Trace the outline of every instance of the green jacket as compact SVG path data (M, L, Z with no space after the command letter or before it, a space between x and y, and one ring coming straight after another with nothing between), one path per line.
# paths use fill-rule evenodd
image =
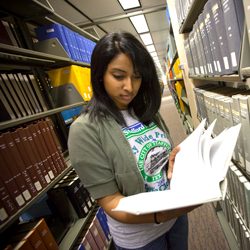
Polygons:
M133 195L138 193L145 192L144 182L138 168L131 148L128 142L124 136L120 126L113 118L108 118L100 123L91 123L88 115L82 115L76 119L70 128L68 143L69 153L71 164L78 174L84 185L88 190L93 198L96 199L112 194L118 191L125 196ZM160 115L157 115L155 121L164 132L168 135L168 130Z

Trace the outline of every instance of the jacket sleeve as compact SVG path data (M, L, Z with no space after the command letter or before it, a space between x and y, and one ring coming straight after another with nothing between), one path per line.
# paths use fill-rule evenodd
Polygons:
M112 194L118 191L118 189L112 169L112 164L109 160L104 151L101 143L99 131L97 124L90 123L90 121L82 116L81 116L71 125L69 134L68 145L70 160L73 167L76 171L84 185L88 190L93 198L96 199Z

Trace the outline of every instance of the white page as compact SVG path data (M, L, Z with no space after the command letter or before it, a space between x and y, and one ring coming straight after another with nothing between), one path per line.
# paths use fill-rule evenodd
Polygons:
M122 211L134 214L143 214L183 207L224 199L227 185L226 176L230 161L227 164L227 158L231 159L234 148L240 129L240 125L237 125L222 133L217 140L213 139L213 143L211 145L212 156L210 160L212 165L212 167L205 165L203 161L199 161L198 152L202 152L199 150L200 140L204 130L205 123L204 119L202 122L191 135L180 144L181 151L176 156L174 167L173 176L170 185L170 190L154 192L147 192L122 198L114 211ZM216 149L223 150L223 154L225 157L220 158L221 151L218 155ZM216 165L221 163L222 167ZM208 131L207 135L212 132ZM209 138L205 136L204 138Z

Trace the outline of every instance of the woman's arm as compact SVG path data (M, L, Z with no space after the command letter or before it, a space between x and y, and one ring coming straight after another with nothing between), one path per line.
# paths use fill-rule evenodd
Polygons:
M118 221L125 223L131 224L150 223L154 223L155 221L155 217L154 213L147 214L141 215L135 215L123 212L112 211L118 204L120 200L120 199L124 197L121 193L117 192L112 195L109 195L105 197L101 198L97 200L98 204L102 207L108 215ZM191 211L199 206L200 205L196 206L185 207L183 208L165 211L163 212L157 212L156 217L158 222L164 222L174 218L178 217ZM171 179L174 166L174 162L176 154L178 153L180 149L179 147L175 147L171 152L169 156L168 177L168 179Z
M114 219L123 223L132 224L149 223L153 223L155 222L154 213L147 214L141 215L135 215L124 212L112 211L118 204L120 199L124 197L125 196L121 195L118 191L112 195L107 196L99 199L97 200L98 204L102 207L107 214ZM157 212L156 216L158 222L164 222L169 220L180 216L189 212L198 207L199 206L189 206L191 207L186 207L184 208L165 211L161 212Z

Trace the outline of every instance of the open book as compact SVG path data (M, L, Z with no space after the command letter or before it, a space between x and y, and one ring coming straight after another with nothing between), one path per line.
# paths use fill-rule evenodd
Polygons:
M167 210L205 203L224 199L227 186L226 176L239 133L241 125L239 124L224 130L216 137L212 139L212 133L216 120L205 130L205 118L199 125L180 145L180 150L176 156L175 161L174 168L169 190L153 192L146 192L122 198L117 206L113 211L122 211L137 215Z

